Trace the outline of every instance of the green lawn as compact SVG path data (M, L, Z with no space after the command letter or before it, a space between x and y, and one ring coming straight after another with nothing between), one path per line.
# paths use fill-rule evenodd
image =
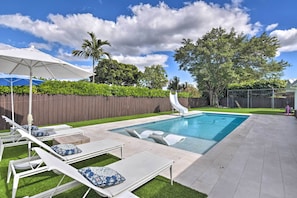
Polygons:
M254 114L262 114L277 115L284 114L284 109L261 108L221 108L207 107L204 107L200 108L194 108L190 110L194 111L195 110L200 111L221 112L239 113ZM170 111L168 112L153 113L147 114L142 114L130 116L124 116L120 117L108 118L92 120L78 122L74 122L68 123L67 124L72 126L75 127L80 127L90 125L99 124L118 121L135 119L140 118L155 116L170 114L173 113Z
M206 195L176 183L172 186L170 185L170 181L163 177L159 176L156 178L134 191L134 193L140 197L151 198L158 198L156 197L169 198L173 197L202 198L207 197ZM17 197L22 197L28 195L33 195L53 187L57 184L61 175L57 175L51 172L47 172L26 178L20 180L17 195ZM6 148L4 154L3 159L0 163L0 198L11 197L12 181L6 185L7 166L10 160L13 160L23 158L27 156L27 145ZM259 108L247 109L243 108L239 109L219 108L196 108L191 110L211 111L222 112L248 113L259 114L271 114L278 115L284 113L284 109L275 109ZM95 124L140 118L161 115L166 114L170 114L173 112L168 112L137 115L94 120L72 123L66 123L74 127L77 127ZM74 167L82 167L91 165L102 166L112 163L118 160L120 160L111 155L104 155L75 164ZM81 186L55 197L63 198L61 197L81 197L86 190L85 186ZM87 197L98 197L97 193L91 192ZM71 181L68 177L66 181Z
M205 107L201 108L195 108L191 110L195 110L206 111L219 112L223 112L240 113L257 114L261 114L278 115L283 114L285 113L285 109L271 108L216 108Z
M191 189L176 183L174 185L170 185L170 181L169 179L159 176L158 177L149 182L133 192L140 197L152 198L163 197L178 197L201 198L208 197L203 194ZM62 175L57 175L52 172L45 172L40 174L33 176L21 179L18 186L17 197L23 197L27 195L33 195L54 187L59 181ZM1 175L0 184L0 197L3 198L7 197L11 197L12 187L12 180L8 185L6 182L7 167L10 160L23 158L27 156L27 145L23 145L21 146L6 148L4 154L3 159L0 163L0 171ZM78 168L92 165L93 166L103 166L115 162L119 159L117 157L107 154L95 158L74 164L74 166ZM55 197L61 198L72 197L82 197L87 189L85 186L80 186ZM91 191L87 197L100 197L95 192ZM71 178L67 178L66 181L69 182Z

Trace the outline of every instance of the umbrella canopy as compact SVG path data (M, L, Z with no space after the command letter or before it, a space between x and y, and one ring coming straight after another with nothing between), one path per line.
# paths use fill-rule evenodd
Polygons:
M11 92L11 106L12 116L12 120L15 121L14 118L14 107L13 90L13 86L29 86L30 84L30 77L22 75L17 75L0 73L0 86L10 86ZM32 84L35 85L39 85L44 82L42 81L44 80L36 79L32 79ZM13 126L12 126L13 128L15 127Z
M33 47L29 48L15 48L3 50L0 50L0 72L11 74L26 75L30 76L29 106L29 112L27 117L29 128L29 133L31 133L31 127L33 119L32 112L32 76L45 78L50 79L82 79L87 78L93 74L73 65L38 50Z
M29 76L21 75L8 74L0 73L0 86L29 86L30 81L30 77ZM45 81L38 79L36 79L32 78L32 84L35 85L39 85Z
M33 46L29 48L17 48L2 50L0 50L0 65L1 67L0 72L11 74L26 75L30 76L41 77L49 79L82 79L87 78L92 75L92 73L61 60L34 48Z

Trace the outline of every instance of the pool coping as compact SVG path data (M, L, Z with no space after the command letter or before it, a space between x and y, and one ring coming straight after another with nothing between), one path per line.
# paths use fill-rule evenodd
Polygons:
M288 195L296 195L297 171L297 134L296 130L297 126L296 118L292 116L276 115L259 115L253 114L243 123L214 147L204 155L202 155L138 139L108 131L109 129L122 127L147 122L156 121L162 119L167 119L177 115L165 115L96 125L81 127L91 139L91 141L100 139L109 138L124 142L124 158L141 151L149 151L174 160L173 175L175 181L204 193L208 194L209 197L241 197L291 197ZM163 172L162 176L169 177L169 173ZM112 154L119 155L117 152Z

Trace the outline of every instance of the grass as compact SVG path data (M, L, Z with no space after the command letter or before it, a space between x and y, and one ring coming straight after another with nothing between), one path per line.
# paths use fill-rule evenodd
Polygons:
M170 181L163 177L159 176L154 179L133 192L138 196L147 198L168 197L168 198L172 197L203 198L207 196L194 190L177 183L172 186L170 185ZM17 197L22 197L28 195L33 195L54 187L58 182L61 176L50 172L47 172L26 178L20 179L17 195ZM10 160L20 159L27 156L27 148L26 144L21 146L6 148L4 154L3 159L0 163L0 198L11 197L12 187L12 181L8 184L6 184L7 167ZM195 108L194 110L218 112L250 113L255 114L270 114L277 115L284 114L284 109L256 108L242 108L238 109L232 108ZM168 112L145 114L101 119L70 123L66 123L74 127L77 127L104 123L117 121L134 119L155 116L169 114L173 112ZM111 155L105 155L74 164L77 168L91 165L102 166L112 163L118 160L117 158ZM81 197L87 189L83 186L80 186L55 197L61 198L66 197ZM99 197L95 192L91 191L88 197ZM65 181L71 181L68 177Z
M194 108L190 110L194 110L200 111L221 112L240 113L249 114L262 114L277 115L284 114L284 109L261 108L223 108L207 107L203 107L201 108ZM169 112L152 113L146 114L141 114L129 116L125 116L109 118L90 120L78 122L73 122L65 123L73 127L80 127L90 125L101 124L105 123L112 122L127 120L142 118L155 116L164 115L168 115L172 113L172 111L167 111Z
M196 108L192 110L196 110L205 111L219 112L223 112L238 113L256 114L276 115L284 114L285 113L285 109L271 108L216 108L204 107L202 108Z
M165 197L178 197L199 198L203 198L207 197L206 195L198 192L192 189L186 187L177 183L173 185L170 184L170 180L163 177L159 176L154 179L136 190L134 192L137 196L142 197L150 198ZM18 186L17 197L23 197L29 195L33 195L55 187L60 180L62 176L61 175L57 175L52 172L46 172L33 176L21 179ZM14 147L6 148L4 154L3 159L0 164L0 172L1 176L0 183L0 197L3 198L7 197L11 197L12 187L12 181L8 184L6 184L6 179L7 167L10 160L20 159L27 156L27 145L23 145ZM108 154L77 163L72 166L79 168L92 165L93 166L103 166L120 160L116 157ZM84 185L70 190L62 194L54 196L58 198L75 197L82 197L87 189ZM100 197L92 190L87 197L89 198L96 197ZM72 179L66 178L65 182L68 182Z
M73 127L78 127L91 125L107 123L112 122L127 120L142 118L156 116L163 115L167 115L173 112L171 112L171 111L169 112L151 113L146 114L142 114L127 116L116 117L108 118L97 119L93 120L89 120L77 122L70 122L65 124L67 124Z
M100 124L119 121L135 119L149 117L163 115L168 115L172 113L172 111L166 111L168 112L150 113L146 114L142 114L127 116L116 117L99 119L89 120L77 122L72 122L64 123L74 127L79 127L91 125ZM284 114L284 109L261 108L224 108L206 107L203 107L199 108L194 108L190 110L206 111L215 112L245 113L258 114L262 114L277 115ZM9 130L0 130L0 132L6 132Z

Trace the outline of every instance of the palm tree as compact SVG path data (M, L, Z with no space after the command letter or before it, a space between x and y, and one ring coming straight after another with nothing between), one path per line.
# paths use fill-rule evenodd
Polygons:
M84 41L82 45L82 50L74 50L72 51L72 55L76 56L80 56L86 58L92 57L93 65L93 71L92 82L94 83L95 78L94 74L95 72L94 68L95 66L95 62L99 62L103 57L103 56L107 56L110 60L111 58L109 53L104 51L102 47L103 45L107 45L111 46L109 42L107 40L105 41L100 40L102 39L97 39L94 33L92 32L88 32L91 38L91 40L84 39Z
M170 90L175 90L175 91L179 90L179 85L180 79L176 76L174 76L172 81L171 79L168 86L169 91Z

